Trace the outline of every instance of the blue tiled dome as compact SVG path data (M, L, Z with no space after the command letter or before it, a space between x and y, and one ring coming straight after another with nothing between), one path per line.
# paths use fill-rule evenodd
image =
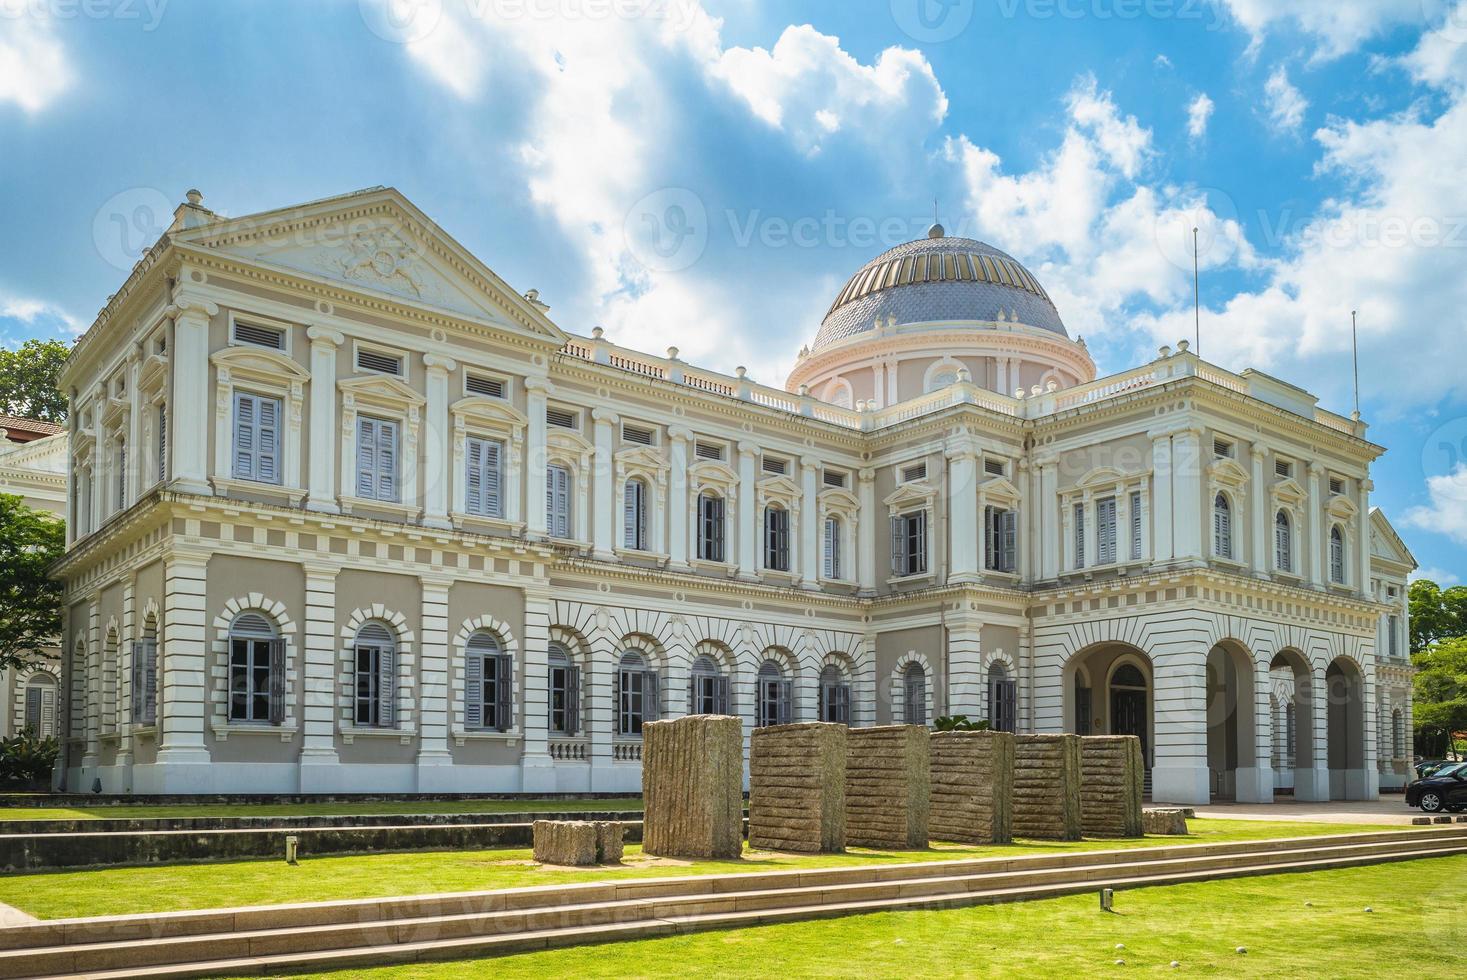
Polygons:
M895 246L866 264L845 285L825 317L812 348L816 351L861 333L872 331L878 321L894 316L897 325L945 321L992 321L1010 319L1069 337L1056 308L1035 278L1018 261L989 245L972 239L943 237L939 226L932 237Z

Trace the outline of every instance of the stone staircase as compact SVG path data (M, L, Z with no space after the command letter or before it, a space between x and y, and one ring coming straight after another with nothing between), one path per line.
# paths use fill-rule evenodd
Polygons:
M1467 827L1449 827L1217 844L1168 846L912 864L594 882L488 892L52 921L0 929L0 977L144 978L278 973L488 956L550 948L889 910L947 908L1052 897L1108 887L1120 889L1252 875L1318 870L1467 853Z

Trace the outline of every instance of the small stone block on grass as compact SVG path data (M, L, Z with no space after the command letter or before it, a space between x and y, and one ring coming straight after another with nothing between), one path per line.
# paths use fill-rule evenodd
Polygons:
M595 822L597 841L598 863L605 864L619 863L623 859L625 826L622 822L606 821Z
M844 851L846 830L847 726L840 724L813 722L755 728L750 738L749 844L752 848L810 853L835 853Z
M741 855L743 832L743 773L742 722L736 716L694 715L673 720L650 722L643 726L642 786L644 799L643 852L649 855L707 859L735 859Z
M533 856L538 863L566 866L588 866L598 864L598 834L597 823L582 821L558 821L536 820L533 825Z
M1144 766L1139 738L1135 736L1083 736L1081 740L1081 774L1080 795L1083 834L1087 837L1133 838L1143 836L1142 809Z
M1142 811L1142 824L1144 833L1148 835L1167 835L1184 836L1189 834L1186 810L1173 808L1149 808Z
M1080 840L1082 835L1081 798L1081 756L1080 737L1072 734L1038 735L1015 735L1015 756L1013 830L1014 836L1035 839Z
M923 725L898 725L848 730L845 818L846 845L899 849L920 849L928 846L930 810L930 731Z
M931 737L931 815L929 823L930 836L937 840L973 844L1003 844L1012 842L1012 799L1014 772L1014 737L1011 733L988 731L935 732Z
M1413 817L1411 821L1412 825L1422 826L1423 825L1430 825L1432 821L1430 817Z

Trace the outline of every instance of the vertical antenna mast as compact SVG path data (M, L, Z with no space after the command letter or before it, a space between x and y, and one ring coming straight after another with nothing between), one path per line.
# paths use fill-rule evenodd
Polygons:
M1358 343L1357 311L1352 310L1352 351L1354 375L1354 416L1356 420L1360 420L1360 397Z
M1192 230L1194 241L1194 350L1200 357L1200 284L1198 250L1198 229L1195 225Z

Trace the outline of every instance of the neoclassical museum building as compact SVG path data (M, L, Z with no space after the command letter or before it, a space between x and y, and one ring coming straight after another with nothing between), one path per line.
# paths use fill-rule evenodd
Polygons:
M1371 500L1370 464L1382 454L1362 421L1322 410L1308 391L1253 369L1236 375L1202 360L1182 342L1131 370L1102 378L1032 272L993 246L932 231L873 258L846 281L782 389L617 345L610 336L563 331L534 291L517 292L394 189L375 188L270 212L225 219L192 192L77 345L62 381L71 398L62 714L66 787L119 793L627 791L639 788L642 725L689 712L738 714L747 726L816 719L866 726L963 714L1017 732L1129 733L1141 737L1156 801L1369 799L1406 778L1411 717L1405 586L1415 561Z

